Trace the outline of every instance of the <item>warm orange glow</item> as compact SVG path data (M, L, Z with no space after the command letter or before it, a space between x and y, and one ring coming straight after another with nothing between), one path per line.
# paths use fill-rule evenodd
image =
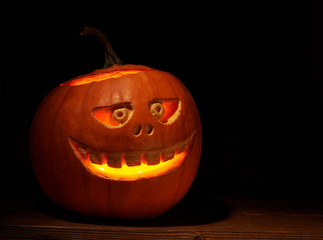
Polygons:
M102 165L98 164L92 163L88 156L84 159L83 163L88 170L93 173L102 177L107 178L118 180L135 180L145 178L149 178L158 176L163 175L175 169L181 165L186 157L188 150L186 150L180 153L175 153L174 157L170 160L166 161L161 160L159 164L153 165L149 165L148 166L143 154L142 157L142 161L140 166L127 166L124 155L122 158L122 163L121 168L108 167L106 157L107 156L103 157Z
M127 75L136 74L142 71L148 71L146 70L138 69L134 69L126 70L128 69L124 69L122 70L116 70L108 72L99 73L78 78L70 80L60 84L60 86L68 85L71 86L75 86L87 84L94 82L97 82L113 78L118 78Z
M86 169L91 173L97 176L108 179L124 181L130 181L161 176L172 172L181 166L189 153L195 132L195 130L189 137L171 146L165 148L148 150L149 151L119 152L103 152L91 149L85 145L70 137L69 142L77 157Z
M133 113L133 108L131 103L121 103L116 105L94 108L92 111L92 116L101 123L108 127L113 128L120 127L124 125L131 117Z
M112 110L105 108L97 108L99 109L94 109L96 110L92 112L93 116L103 124L106 125L110 126L115 127L119 125L119 122L115 120L112 116L113 113Z
M170 117L172 117L175 112L177 111L179 104L180 103L176 100L172 101L166 101L162 103L162 104L164 108L164 114L161 120L164 123L166 123Z

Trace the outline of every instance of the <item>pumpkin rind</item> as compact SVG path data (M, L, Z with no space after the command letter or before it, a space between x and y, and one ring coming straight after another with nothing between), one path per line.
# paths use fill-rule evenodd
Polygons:
M113 65L112 67L95 71L78 79L101 73L127 69L127 70L142 69L137 73L74 86L67 84L57 87L48 94L39 107L33 121L31 133L31 147L32 161L35 173L42 187L51 199L63 207L88 215L126 219L139 219L155 217L171 208L186 194L194 179L198 167L201 150L201 126L198 112L193 99L183 84L175 77L168 73L143 66L133 65ZM127 181L102 178L90 173L82 164L76 156L69 143L71 137L98 151L107 152L119 152L148 151L155 149L167 148L185 139L194 132L190 150L181 166L173 172L156 177ZM110 106L120 103L133 103L134 112L130 120L120 128L112 129L105 126L94 118L91 114L92 110L99 107ZM181 110L177 120L169 125L159 123L149 110L149 101L159 99L177 99L181 100ZM133 131L137 125L143 126L142 133L138 136L134 136ZM153 134L144 134L145 128L149 124L153 129Z

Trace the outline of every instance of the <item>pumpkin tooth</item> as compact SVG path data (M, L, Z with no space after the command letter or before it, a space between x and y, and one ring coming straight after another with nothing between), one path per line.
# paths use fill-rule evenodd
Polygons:
M108 153L106 154L107 162L108 166L110 167L117 168L121 168L121 156L123 156L119 153Z
M131 153L126 153L126 162L127 166L140 166L141 164L141 153L139 152L129 152Z
M90 159L92 163L102 165L102 157L100 152L96 151L94 153L91 149L90 155Z
M188 145L184 143L185 144L182 143L180 144L178 144L175 149L176 149L176 152L177 154L182 152L186 150L188 146Z
M85 161L86 158L86 154L87 156L88 149L82 148L81 146L77 145L77 148L79 152Z
M172 148L168 148L162 151L162 153L164 161L169 161L167 160L173 159L175 154L174 147L170 147Z
M149 151L151 152L147 152L146 151L145 156L147 162L147 165L155 165L160 163L160 151Z
M195 133L195 131L191 136L184 141L180 142L181 143L176 144L175 148L175 152L178 154L186 150L190 145L192 141L193 137Z
M71 145L72 144L74 145L74 149L79 152L83 159L84 160L88 159L87 158L87 153L89 150L90 149L86 146L80 143L75 141L71 141Z

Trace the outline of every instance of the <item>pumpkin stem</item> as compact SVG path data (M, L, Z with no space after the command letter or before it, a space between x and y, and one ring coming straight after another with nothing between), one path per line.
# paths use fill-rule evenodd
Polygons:
M123 65L124 64L115 52L112 47L110 42L106 36L100 31L97 29L90 27L86 26L81 29L80 34L81 36L89 34L96 36L102 45L104 49L105 57L105 63L103 67L103 68L107 68L115 64Z

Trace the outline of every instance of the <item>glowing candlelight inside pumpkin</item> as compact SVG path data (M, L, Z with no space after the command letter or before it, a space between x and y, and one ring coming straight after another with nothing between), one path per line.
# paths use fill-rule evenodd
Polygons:
M170 172L180 166L183 162L186 157L188 150L186 150L180 153L175 153L174 158L165 162L160 161L160 163L155 165L149 165L142 159L141 165L137 166L127 166L126 162L124 157L122 157L122 163L121 168L114 168L107 165L106 159L102 161L102 165L98 164L92 163L89 157L82 163L93 173L100 175L104 177L109 176L109 178L123 180L132 180L145 178L149 178L161 175Z
M108 179L129 181L160 176L171 172L181 166L190 150L192 141L195 134L195 131L193 134L183 141L169 148L164 149L154 150L159 152L159 162L155 164L148 164L147 159L150 152L142 152L139 165L128 165L125 153L117 153L120 157L120 163L119 167L115 167L109 166L107 153L105 153L89 149L80 143L70 138L70 143L75 153L81 162L88 171L93 174ZM165 155L168 150L173 148L173 154L171 158L165 159ZM90 160L93 157L101 160L97 161ZM83 149L87 148L87 150Z

